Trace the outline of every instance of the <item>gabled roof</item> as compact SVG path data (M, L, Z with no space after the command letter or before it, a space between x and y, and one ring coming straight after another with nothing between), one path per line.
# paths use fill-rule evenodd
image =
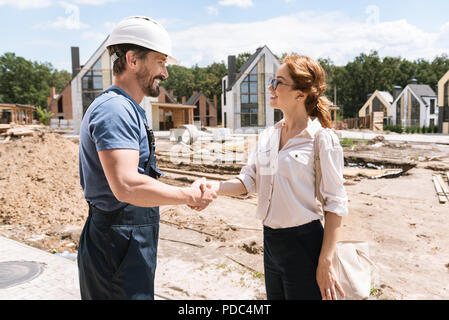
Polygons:
M240 78L247 73L247 70L252 64L258 56L263 49L266 48L274 57L274 55L269 48L265 45L264 46L257 48L256 52L250 57L248 58L238 71L237 76L236 74L235 80L231 83L229 83L228 88L232 88L233 87L235 83L237 83Z
M385 91L378 91L380 95L381 95L383 99L391 105L393 101L394 100L392 95L389 92Z
M83 66L82 64L82 66L77 74L72 78L71 82L76 78L80 77L84 77L84 76L91 67L97 60L93 61L94 57L97 57L97 53L101 50L107 50L105 44L109 37L109 34L104 41L101 44L94 52L89 58Z
M202 92L197 92L197 93L193 95L187 100L186 104L188 105L192 105L196 103L202 95L206 98L206 102L210 104L212 104L205 94Z
M444 95L444 88L447 82L448 84L449 80L449 71L439 80L438 85L438 105L440 106L444 106L445 102Z
M188 105L192 105L196 103L200 96L201 96L202 92L197 92L197 93L193 95L187 100L186 104Z
M394 100L392 96L389 92L376 90L368 99L359 111L359 116L365 116L363 115L366 111L367 107L368 107L370 102L374 100L375 96L376 97L380 98L381 102L385 106L388 117L389 116L391 112L390 108Z
M174 97L169 93L165 87L161 86L160 87L160 92L159 97L162 94L164 94L168 100L172 103L177 103Z
M422 104L426 105L425 101L421 98L426 97L437 97L436 93L435 93L429 85L409 84L404 89L397 97L392 104L396 104L397 102L403 95L408 87L413 93L421 102Z
M417 95L421 97L436 97L436 93L433 90L429 85L411 84L409 84L410 89Z
M445 72L445 76L444 74L443 76L439 81L438 85L442 85L448 81L449 81L449 69L446 74Z

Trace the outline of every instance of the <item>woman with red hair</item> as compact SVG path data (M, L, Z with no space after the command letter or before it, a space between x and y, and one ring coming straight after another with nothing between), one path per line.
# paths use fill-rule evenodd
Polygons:
M270 106L283 112L284 118L272 127L266 129L260 134L255 152L251 155L247 164L236 179L223 182L209 182L219 195L230 195L258 193L257 216L264 224L264 264L267 299L337 299L337 292L344 297L344 292L336 277L332 262L342 218L348 214L348 198L344 187L343 170L344 164L343 151L338 138L331 128L331 117L328 108L332 103L323 95L326 89L326 75L319 63L309 57L291 54L285 57L274 79L270 80L269 89L271 93ZM320 163L321 179L316 181L315 162L315 155L319 155ZM323 198L323 207L321 208L318 196ZM324 225L320 222L324 219Z

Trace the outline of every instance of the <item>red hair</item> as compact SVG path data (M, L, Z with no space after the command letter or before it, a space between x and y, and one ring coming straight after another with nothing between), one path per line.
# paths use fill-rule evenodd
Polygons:
M326 73L319 63L313 59L307 56L300 56L293 54L289 54L282 60L287 66L294 83L293 88L296 90L300 90L308 95L305 102L306 110L307 114L311 117L318 118L323 128L331 128L332 126L331 114L328 108L332 103L324 94L327 88L326 81Z

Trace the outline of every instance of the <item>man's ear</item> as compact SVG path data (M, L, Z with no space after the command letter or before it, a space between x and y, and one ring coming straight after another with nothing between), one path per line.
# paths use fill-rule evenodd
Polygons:
M126 54L126 61L128 66L132 69L134 69L136 67L137 61L137 56L134 51L130 50L128 50Z

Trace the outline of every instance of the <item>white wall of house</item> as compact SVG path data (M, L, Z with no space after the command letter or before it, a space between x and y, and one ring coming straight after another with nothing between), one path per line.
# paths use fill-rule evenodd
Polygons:
M74 132L75 134L79 134L83 114L82 91L82 79L95 63L98 59L102 58L103 80L110 74L113 83L113 78L109 55L105 46L106 40L102 44L90 58L79 72L73 79L71 84L72 92L72 106L73 110ZM154 114L156 119L153 119L153 108L151 104L152 101L157 101L157 98L149 97L145 97L140 104L145 111L148 120L148 124L151 129L159 130L159 123L158 112ZM103 90L106 90L108 86L107 82L103 81ZM109 71L104 67L106 64L109 68Z
M436 127L438 124L438 114L439 110L437 102L437 97L422 97L422 98L425 102L427 105L423 108L421 108L421 127L424 126L429 127L430 125L431 120L433 120L433 123ZM431 100L435 101L434 102L434 113L432 114L430 113L431 109L430 111Z
M438 118L437 97L419 97L407 86L401 93L393 103L391 107L392 119L393 124L397 124L397 105L403 95L404 97L403 101L404 105L401 107L404 109L403 116L401 120L400 124L404 126L408 126L412 125L408 123L408 108L409 98L408 100L409 93L413 95L419 102L420 106L420 120L419 127L426 126L426 127L430 126L431 119L433 119L436 126L438 123ZM431 99L435 100L435 114L430 114L430 101Z
M83 115L82 92L82 79L86 74L92 67L96 62L106 52L105 41L103 43L96 51L86 63L77 75L73 78L71 83L72 93L72 107L74 126L74 133L79 135L81 123Z
M241 106L240 87L245 78L245 76L240 77L233 85L232 90L228 91L227 89L222 90L222 119L224 125L225 118L224 114L226 113L226 127L231 129L234 132L255 133L266 128L274 125L274 110L270 106L270 93L268 89L269 83L269 79L274 76L280 64L276 58L265 45L254 60L247 69L242 71L245 73L249 73L258 63L261 58L265 55L265 126L253 127L241 127L241 118L240 114L241 110ZM228 85L228 76L222 77L222 87L225 80ZM226 95L226 104L224 104L224 95Z

